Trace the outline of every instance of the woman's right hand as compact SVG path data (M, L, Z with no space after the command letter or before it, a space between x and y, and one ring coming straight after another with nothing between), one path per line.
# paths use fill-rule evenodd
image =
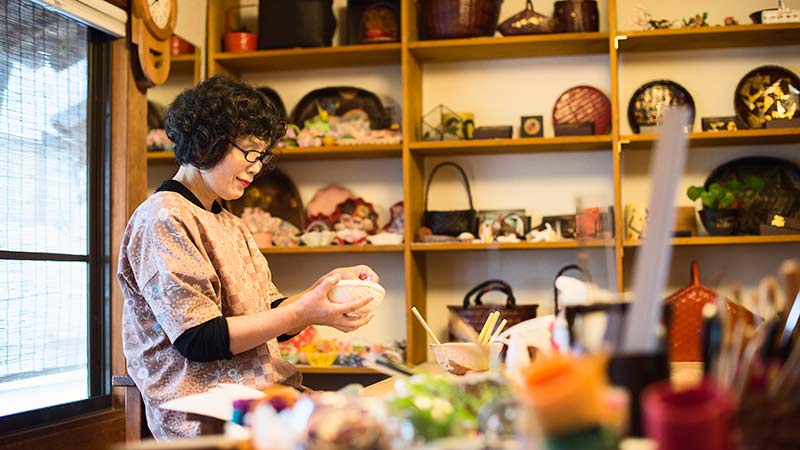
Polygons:
M324 278L317 285L300 296L296 302L301 313L309 325L323 325L332 327L345 332L351 332L367 324L373 318L372 314L356 317L349 317L345 315L354 312L366 305L373 300L372 296L346 303L334 303L328 299L328 293L341 279L341 274L334 274Z

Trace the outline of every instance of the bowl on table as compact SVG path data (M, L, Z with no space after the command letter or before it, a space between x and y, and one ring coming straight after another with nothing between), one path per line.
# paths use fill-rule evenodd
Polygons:
M450 342L441 344L431 344L430 347L439 365L446 371L455 375L463 375L470 372L482 372L487 371L490 367L490 360L491 346L503 347L501 343L493 343L489 345L481 345L471 342ZM496 355L500 352L494 352Z

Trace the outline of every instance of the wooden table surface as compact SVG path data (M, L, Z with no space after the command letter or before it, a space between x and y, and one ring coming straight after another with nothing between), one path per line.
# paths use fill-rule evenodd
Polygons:
M675 362L670 363L671 375L671 381L677 387L684 388L689 387L698 383L702 380L703 372L701 362ZM364 388L362 392L365 396L376 397L382 397L393 391L397 377L393 376ZM434 362L425 362L415 367L415 371L435 373L443 373L443 370Z

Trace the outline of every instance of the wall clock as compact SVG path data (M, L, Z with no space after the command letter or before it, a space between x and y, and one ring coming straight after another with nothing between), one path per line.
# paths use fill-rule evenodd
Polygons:
M169 74L170 64L170 39L173 34L177 15L177 0L131 0L132 19L131 24L131 41L136 46L137 84L143 88L147 88L162 84L166 81Z

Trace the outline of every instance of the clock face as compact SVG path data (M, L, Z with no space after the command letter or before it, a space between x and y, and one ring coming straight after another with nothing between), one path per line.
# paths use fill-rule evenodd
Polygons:
M146 0L148 4L148 8L151 16L155 24L160 28L165 28L169 22L171 10L172 2L171 0Z

